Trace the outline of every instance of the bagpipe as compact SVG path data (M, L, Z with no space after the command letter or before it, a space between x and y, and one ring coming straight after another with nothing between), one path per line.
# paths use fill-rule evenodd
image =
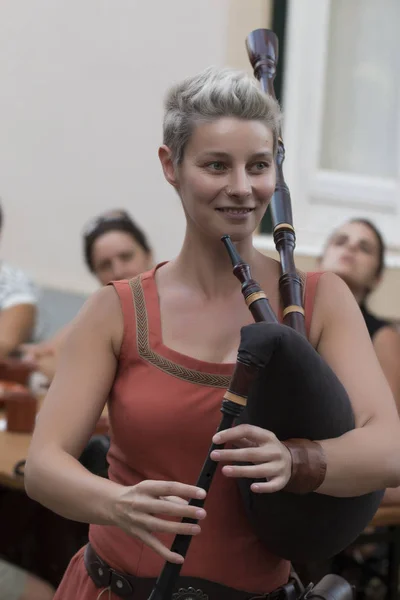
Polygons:
M242 327L236 366L221 406L222 418L218 432L240 423L248 423L272 431L290 450L294 448L301 455L303 442L308 449L317 441L339 437L355 428L354 414L347 392L333 371L307 340L303 303L303 283L294 263L295 234L292 215L290 192L285 182L282 167L285 156L283 140L279 135L276 158L276 187L270 205L275 245L280 257L281 271L279 286L283 307L283 324L279 323L264 292L252 277L249 265L242 261L228 235L221 238L233 264L233 273L241 283L242 293L256 323ZM258 537L277 556L300 563L326 560L350 545L370 522L381 502L383 490L354 497L335 497L315 492L324 479L320 461L316 461L317 470L305 486L301 486L301 468L298 474L297 487L292 485L276 493L257 494L251 491L252 478L239 479L238 483L248 517ZM275 98L273 85L278 57L278 40L273 31L258 28L247 37L246 44L250 62L263 90ZM351 598L353 594L350 585L340 577L328 575L315 586L304 590L304 598ZM169 600L179 577L181 565L166 562L149 600ZM217 467L210 457L212 451L223 446L212 444L196 484L208 491ZM192 536L177 535L171 547L171 551L186 556ZM201 506L204 501L190 500L190 505ZM185 523L196 523L195 519L184 519Z

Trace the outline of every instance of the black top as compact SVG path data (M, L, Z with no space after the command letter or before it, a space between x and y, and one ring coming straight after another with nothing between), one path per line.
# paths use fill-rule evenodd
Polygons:
M370 335L371 339L373 339L374 335L382 328L386 326L391 326L391 322L376 317L369 312L365 306L366 305L361 305L360 308L364 318L368 331Z

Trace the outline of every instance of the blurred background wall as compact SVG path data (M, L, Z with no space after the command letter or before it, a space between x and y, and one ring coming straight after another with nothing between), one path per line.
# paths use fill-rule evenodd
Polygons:
M84 222L103 210L115 207L127 207L141 226L148 232L158 260L171 259L177 252L183 239L184 219L177 196L163 178L157 155L162 133L161 128L164 93L171 84L212 64L248 67L243 39L251 29L268 25L269 3L262 0L201 0L174 0L167 2L145 0L2 0L0 25L0 195L3 199L5 223L1 252L6 259L28 271L42 284L87 292L96 287L82 262L80 233Z
M244 45L245 36L254 28L271 26L280 10L284 23L284 47L282 101L285 114L284 136L287 153L285 172L291 190L298 241L298 267L314 269L314 261L331 229L353 215L371 218L383 232L390 248L387 274L371 305L383 316L400 318L400 219L399 180L400 100L399 95L400 63L396 25L400 20L398 0L241 0L168 0L3 0L1 5L0 36L0 190L5 212L5 228L1 243L1 256L30 273L43 286L88 294L96 285L83 265L80 236L84 222L105 209L125 206L148 233L158 260L167 260L177 253L183 236L184 221L177 197L163 180L156 153L161 140L162 99L170 84L209 65L231 65L251 72ZM260 235L256 242L263 251L274 254L270 235Z

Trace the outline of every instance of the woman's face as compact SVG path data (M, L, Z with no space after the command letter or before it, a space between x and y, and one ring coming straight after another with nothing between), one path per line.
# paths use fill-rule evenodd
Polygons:
M342 226L334 233L329 242L320 263L320 267L324 270L333 272L340 276L349 286L352 289L368 291L373 289L379 281L377 274L377 270L379 265L379 244L375 234L368 226L362 223L353 222L355 223L347 223Z
M146 252L130 234L122 231L110 231L104 233L97 238L93 244L92 251L92 260L94 273L101 284L105 285L113 280L130 279L147 270L151 267L152 260L150 255Z
M168 148L164 147L160 149L160 157L166 178L177 190L181 198L190 230L219 240L222 235L229 234L235 242L251 235L261 221L275 188L275 170L273 156L273 134L262 122L223 117L212 122L197 124L185 149L183 161L177 168L173 166Z

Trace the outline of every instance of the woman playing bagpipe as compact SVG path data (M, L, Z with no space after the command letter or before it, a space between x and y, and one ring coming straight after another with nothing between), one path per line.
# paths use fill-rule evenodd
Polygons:
M335 501L359 500L370 518L378 503L372 491L400 484L400 427L393 398L377 361L357 305L345 284L333 274L306 277L304 296L307 337L280 323L255 323L244 301L221 238L227 234L269 298L270 306L279 319L297 309L282 310L279 263L257 252L251 241L275 190L280 111L274 99L261 91L255 81L240 72L211 68L172 87L165 102L163 145L158 149L165 180L177 190L186 218L186 234L178 257L130 281L117 282L92 295L76 320L62 353L60 364L39 417L25 472L27 494L65 517L91 523L89 544L74 557L56 595L56 600L96 600L104 593L105 598L214 599L250 600L284 589L289 598L290 554L296 558L297 546L310 546L301 529L306 524L314 546L320 542L311 529L308 500L333 501L332 512L324 515L326 533L335 534L338 527ZM109 481L88 473L77 460L108 398L111 434ZM329 430L332 417L324 396L330 399L331 389L345 397L335 409L343 418L344 435L302 439L297 425L321 415L321 431ZM302 372L299 380L315 380L314 372L322 374L316 382L321 412L313 398L310 406L296 407L288 391L297 368ZM269 429L253 423L252 408L261 397L269 417L274 426ZM262 319L263 294L247 281L243 289L251 289ZM300 530L285 531L295 512ZM216 444L195 486L212 440ZM223 394L226 413L217 436ZM243 421L224 430L237 417ZM246 412L239 412L249 395ZM289 546L278 547L284 537ZM240 277L247 272L243 262ZM312 505L312 520L318 516Z

